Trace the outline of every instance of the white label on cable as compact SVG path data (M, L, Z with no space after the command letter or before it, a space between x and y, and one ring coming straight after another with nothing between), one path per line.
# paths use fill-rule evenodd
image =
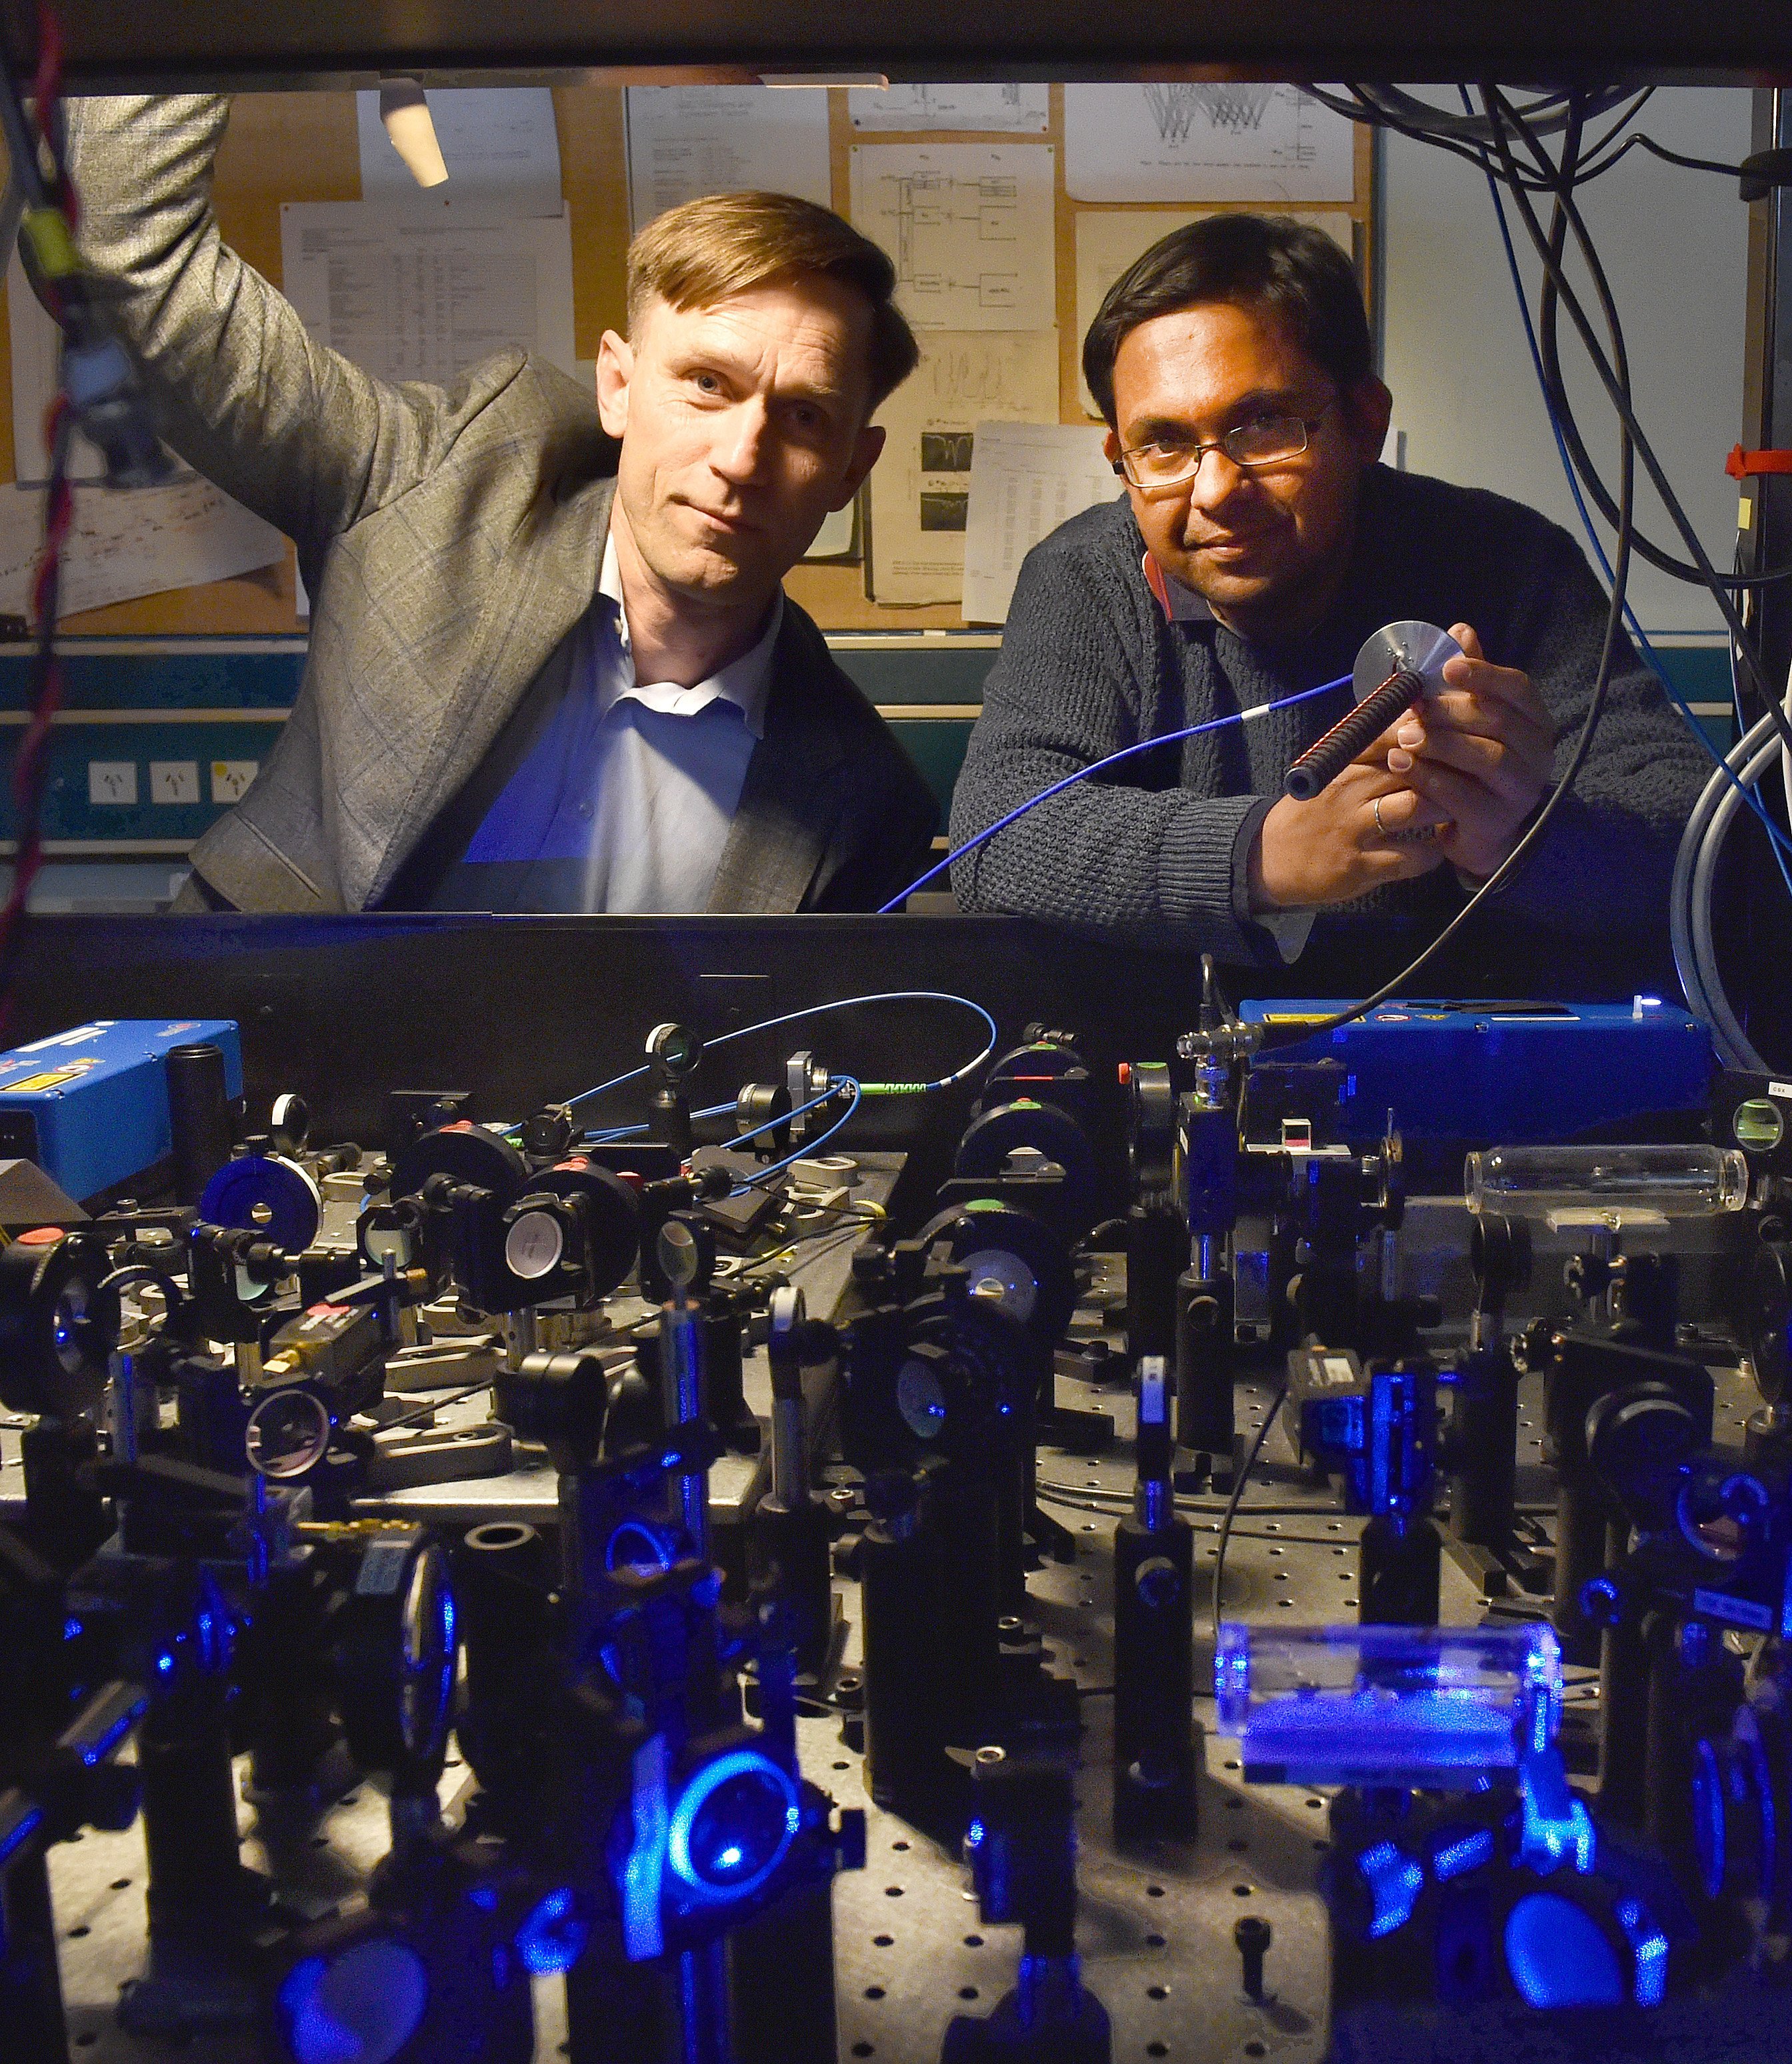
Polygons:
M1770 1080L1767 1086L1770 1095L1792 1101L1792 1084Z
M91 761L88 768L89 804L98 806L135 805L138 800L138 770L135 762L109 762Z

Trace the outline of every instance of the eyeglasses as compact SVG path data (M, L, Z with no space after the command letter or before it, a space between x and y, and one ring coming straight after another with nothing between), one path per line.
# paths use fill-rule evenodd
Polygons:
M1219 449L1241 470L1258 468L1288 461L1304 453L1324 413L1310 419L1295 416L1265 416L1237 425L1217 440L1192 443L1158 441L1124 452L1113 463L1113 470L1143 491L1161 490L1183 484L1197 475L1206 452Z

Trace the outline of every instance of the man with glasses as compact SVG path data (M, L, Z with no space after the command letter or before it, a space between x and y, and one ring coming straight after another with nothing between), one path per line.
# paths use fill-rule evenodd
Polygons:
M1401 719L1311 802L1282 795L1287 764L1352 706L1348 687L1130 760L1031 810L954 868L954 889L964 907L1017 911L1275 967L1301 957L1351 987L1399 967L1512 849L1566 760L1597 673L1608 605L1577 547L1563 531L1512 501L1381 466L1392 397L1373 371L1371 339L1352 265L1328 236L1289 220L1235 214L1210 217L1166 236L1113 284L1085 340L1084 373L1109 425L1105 449L1126 494L1063 525L1026 560L953 802L956 845L1066 775L1126 746L1347 677L1363 641L1385 623L1418 618L1451 627L1467 655L1447 665L1444 692ZM1704 771L1650 675L1623 643L1593 755L1528 865L1493 899L1499 915L1581 939L1641 938L1659 945L1676 840Z

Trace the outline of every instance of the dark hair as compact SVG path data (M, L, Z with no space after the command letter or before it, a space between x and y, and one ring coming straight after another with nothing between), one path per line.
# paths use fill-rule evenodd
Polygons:
M664 212L641 230L628 246L627 303L630 326L638 325L650 301L656 296L678 310L703 308L768 282L819 274L856 290L868 305L872 319L868 358L870 413L914 370L920 353L909 325L895 304L896 268L886 253L833 212L811 201L783 194L751 191L703 196Z
M1109 288L1084 341L1082 361L1087 385L1110 427L1116 424L1113 371L1121 344L1132 330L1155 317L1206 303L1231 303L1273 316L1345 393L1373 372L1372 346L1362 294L1351 261L1327 232L1286 218L1235 212L1216 214L1178 228L1153 245Z

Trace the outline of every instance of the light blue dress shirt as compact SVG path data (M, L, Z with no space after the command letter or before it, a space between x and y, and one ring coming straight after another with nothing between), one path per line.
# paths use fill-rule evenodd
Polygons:
M461 863L461 874L505 880L505 893L492 907L621 913L691 913L706 909L756 743L763 735L771 660L784 610L781 590L753 647L695 687L637 680L614 543L607 542L597 594L578 635L566 692L475 832Z

